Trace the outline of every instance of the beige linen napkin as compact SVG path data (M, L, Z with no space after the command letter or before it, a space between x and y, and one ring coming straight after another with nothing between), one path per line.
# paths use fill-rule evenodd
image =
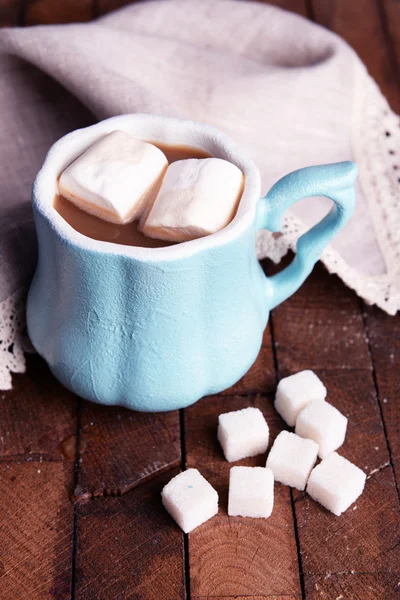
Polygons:
M24 369L21 330L23 326L22 302L35 262L35 243L28 201L31 183L51 143L67 131L113 115L138 111L173 115L203 121L220 128L248 150L261 171L264 192L286 172L306 165L353 159L360 167L355 216L322 257L329 271L336 273L363 298L394 315L400 305L400 208L397 203L399 184L395 151L399 149L399 121L351 48L337 36L303 18L271 6L242 0L157 0L135 4L89 24L32 27L0 31L0 113L3 121L0 130L0 342L0 388L11 387L10 372ZM277 239L262 231L258 240L259 257L268 255L277 262L290 247L294 249L298 236L327 211L330 202L323 198L302 200L286 216L282 237Z

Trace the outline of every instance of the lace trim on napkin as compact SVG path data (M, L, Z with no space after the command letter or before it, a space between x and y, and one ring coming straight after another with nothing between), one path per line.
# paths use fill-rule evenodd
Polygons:
M0 303L0 390L8 390L12 388L12 380L11 373L21 373L25 372L26 366L24 353L34 351L26 334L25 311L25 296L23 291L21 290Z
M400 211L399 204L400 182L400 158L397 153L400 149L400 117L391 110L386 99L373 79L362 71L362 77L358 76L358 87L355 99L354 116L353 146L354 158L359 167L359 179L371 213L376 237L386 264L387 273L379 276L364 276L349 266L331 245L326 248L321 259L330 273L338 274L347 286L351 288L369 304L375 304L393 316L400 308ZM288 210L283 219L282 237L277 238L269 232L264 230L260 232L257 241L257 254L259 258L269 257L277 264L288 250L295 250L297 239L308 228L292 213Z

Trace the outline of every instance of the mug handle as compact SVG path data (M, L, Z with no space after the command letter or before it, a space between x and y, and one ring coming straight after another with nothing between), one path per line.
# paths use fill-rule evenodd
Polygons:
M266 196L260 199L257 209L257 224L259 229L267 229L273 232L279 232L281 228L282 217L287 208L301 199L316 196L324 196L332 200L334 204L328 214L317 224L299 238L294 259L286 268L277 274L266 279L271 309L277 306L298 290L301 285L311 272L326 246L331 240L346 224L352 215L355 205L355 191L354 184L358 171L357 165L350 161L309 167L297 170L285 176L274 184Z

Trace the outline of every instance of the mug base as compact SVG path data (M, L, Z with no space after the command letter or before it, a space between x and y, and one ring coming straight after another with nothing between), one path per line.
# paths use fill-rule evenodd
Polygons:
M88 388L83 389L77 381L72 381L63 367L59 365L55 366L47 363L51 372L59 382L73 393L83 399L98 404L108 406L120 406L138 412L169 412L186 408L194 404L199 400L204 397L218 394L228 389L237 383L248 371L252 366L257 358L261 347L261 342L255 353L246 363L240 373L233 375L227 380L202 392L189 394L179 398L170 393L164 393L159 396L151 395L147 395L142 392L132 393L132 400L125 398L121 398L117 396L105 398L96 395L89 392Z

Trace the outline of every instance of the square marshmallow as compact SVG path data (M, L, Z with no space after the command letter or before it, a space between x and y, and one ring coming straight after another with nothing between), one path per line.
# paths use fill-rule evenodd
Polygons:
M218 495L216 491L200 473L197 469L191 468L185 471L180 473L170 480L165 486L162 491L162 501L165 508L185 533L188 533L218 513Z
M93 144L62 173L59 182L59 193L83 210L107 221L119 224L130 222L141 215L147 203L152 203L157 192L163 175L168 165L167 158L160 149L125 132L116 130L102 137Z
M246 467L239 466L231 468L230 473L228 509L228 515L259 518L268 518L272 513L274 498L274 478L271 470L263 467Z
M318 457L323 458L341 446L345 439L348 419L333 406L325 401L313 401L304 408L299 414L296 421L295 433L304 438L308 438L314 440L319 446Z
M301 491L305 489L310 473L316 462L318 453L318 444L312 440L302 438L295 434L283 430L277 437L268 456L266 466L273 471L275 481L296 488Z
M248 407L248 408L219 415L218 422L218 439L222 447L226 460L230 462L234 462L247 457L251 457L266 452L269 440L269 429L266 421L262 413L258 408Z
M307 487L307 492L311 497L337 516L339 516L353 504L363 491L366 479L365 473L359 468L343 457L334 452L328 456L318 465L312 470Z
M317 400L324 400L327 392L325 387L315 373L310 370L304 370L281 380L278 385L275 400L275 408L280 415L286 422L289 426L294 427L297 415L309 402Z
M224 228L232 220L235 215L243 187L243 175L239 168L225 160L217 158L207 158L203 159L191 159L176 161L169 166L151 210L144 213L140 225L144 234L151 237L176 242L188 241L214 233Z

